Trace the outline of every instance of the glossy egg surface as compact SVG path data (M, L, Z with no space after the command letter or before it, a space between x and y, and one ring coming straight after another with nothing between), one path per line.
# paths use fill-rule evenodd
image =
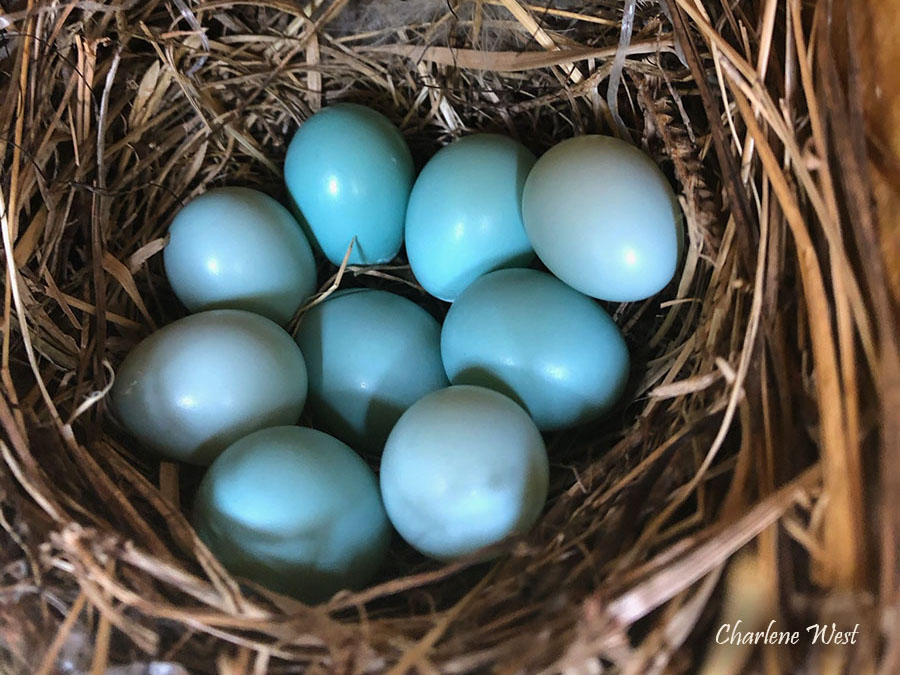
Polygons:
M317 422L357 450L380 451L393 425L404 411L424 395L448 384L440 356L440 325L427 311L404 297L382 290L351 289L339 292L308 311L301 320L297 340L305 357L309 376L309 401Z
M371 264L387 262L397 255L402 242L405 213L414 175L413 161L407 145L397 128L382 114L361 105L342 103L324 108L304 122L291 141L287 153L284 170L287 187L318 246L333 264L339 266L354 236L356 240L349 260L350 264Z
M302 353L289 334L269 319L242 310L212 310L185 317L162 328L139 343L127 356L117 371L115 383L111 393L113 408L119 420L142 443L165 457L194 464L208 464L228 445L248 433L266 427L293 423L299 418L306 399L307 375Z
M537 161L526 182L523 194L523 215L526 231L537 255L550 271L578 291L601 300L627 302L648 298L663 289L672 279L678 263L682 230L679 208L669 183L651 158L640 150L616 138L587 134L564 141L549 150Z
M235 442L218 457L204 477L195 500L193 520L197 532L226 567L235 574L307 602L321 602L343 588L357 588L370 580L385 556L390 530L373 472L357 454L337 439L310 428L284 426L259 430Z
M282 325L287 323L302 303L315 291L316 269L312 251L300 226L286 208L264 193L244 187L226 187L211 190L190 201L176 216L169 229L170 240L163 253L166 275L176 295L191 312L217 308L242 309L263 315Z
M592 299L576 291L549 274L530 269L510 269L493 272L480 278L467 289L450 308L442 328L442 358L451 383L485 386L506 394L522 404L543 431L571 427L597 418L618 400L627 382L629 371L629 353L617 327L605 311Z
M510 138L493 134L478 134L459 139L440 150L425 166L417 178L411 194L406 219L405 237L407 254L413 273L427 292L443 300L452 301L471 283L482 274L501 268L527 266L535 256L522 223L521 200L525 180L535 161L534 155L524 146Z
M542 437L527 413L509 398L491 390L469 386L452 386L426 395L403 414L388 438L380 469L381 491L387 513L393 525L407 542L425 555L441 560L448 560L471 553L512 535L526 532L537 519L546 500L548 487L548 459Z

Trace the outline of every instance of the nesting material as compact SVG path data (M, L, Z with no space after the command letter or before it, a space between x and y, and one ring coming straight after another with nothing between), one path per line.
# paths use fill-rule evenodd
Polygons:
M186 0L111 3L8 3L0 18L0 214L5 267L0 358L0 527L0 670L21 673L94 672L153 664L170 672L602 672L737 672L767 668L898 672L900 650L896 628L900 368L896 263L897 140L883 114L898 91L882 58L859 57L888 51L890 2L628 2L486 0L284 3L190 2ZM624 333L635 366L623 403L600 423L547 435L550 504L528 536L500 544L493 562L432 563L398 543L375 584L311 608L270 592L240 587L196 537L188 518L200 472L147 458L110 415L108 392L126 353L147 334L185 314L165 281L162 258L168 227L179 207L211 187L242 184L287 202L281 171L291 133L316 111L340 100L371 106L400 127L418 168L440 147L475 130L510 135L538 155L562 139L589 132L628 137L657 161L677 195L687 230L680 276L656 298L606 306ZM350 265L320 269L321 293L347 282L422 296L404 264L361 269ZM798 644L759 644L726 653L715 635L743 615L749 625L800 631ZM838 648L812 639L807 626L833 624L860 637ZM623 7L635 9L630 35L622 29Z

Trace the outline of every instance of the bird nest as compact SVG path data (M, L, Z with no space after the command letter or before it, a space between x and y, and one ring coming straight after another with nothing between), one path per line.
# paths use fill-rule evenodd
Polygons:
M40 2L15 0L0 13L0 208L5 268L3 281L0 512L0 668L10 673L568 672L572 673L755 672L900 672L897 581L900 526L900 407L898 228L893 224L900 172L888 97L899 90L872 78L893 44L889 3L825 2L566 1L482 0L333 1L149 0ZM658 298L610 307L635 362L625 402L597 425L548 435L552 497L529 536L505 544L495 562L429 563L398 541L375 584L311 607L233 579L197 538L186 518L199 472L147 457L110 417L106 396L123 356L141 337L185 313L166 284L160 254L172 216L188 199L216 185L249 185L284 199L281 168L289 135L314 111L336 101L358 101L385 113L401 128L419 165L445 143L473 131L495 131L518 138L537 153L574 134L601 133L625 137L654 157L672 181L686 220L685 256L677 278ZM319 268L322 287L369 284L423 297L402 259L376 268ZM794 643L742 639L765 629L799 633ZM806 629L833 624L849 638L841 645Z

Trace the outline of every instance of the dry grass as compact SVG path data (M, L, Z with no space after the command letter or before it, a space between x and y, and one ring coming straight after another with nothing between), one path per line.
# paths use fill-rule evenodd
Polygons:
M0 504L0 671L14 673L105 672L108 665L161 661L196 672L553 672L590 673L739 672L900 673L897 463L900 459L900 343L893 231L873 206L868 154L878 155L880 199L899 184L889 146L872 137L861 88L872 81L854 46L870 29L863 15L842 2L628 2L635 10L633 34L622 39L619 2L489 0L296 3L170 0L42 3L15 1L0 18L0 215L4 253ZM679 192L687 224L687 254L681 277L657 299L612 308L638 363L627 403L600 426L550 437L554 493L540 525L491 566L430 564L398 544L378 584L314 608L237 585L195 537L180 507L189 503L197 474L144 456L108 417L103 396L123 355L142 336L182 314L164 280L159 257L168 223L181 203L215 184L248 184L283 197L279 171L287 137L313 110L336 100L360 101L384 111L402 127L420 164L442 143L473 130L496 130L516 136L537 152L574 133L626 134L659 160ZM777 619L783 629L802 630L812 622L859 623L861 638L851 647L716 646L718 624L740 618L750 631ZM340 282L377 284L415 294L403 264L379 270L348 269ZM323 288L336 271L322 267Z

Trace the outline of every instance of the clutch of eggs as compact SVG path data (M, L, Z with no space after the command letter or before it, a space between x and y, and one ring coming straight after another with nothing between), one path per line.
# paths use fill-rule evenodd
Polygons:
M493 134L477 134L454 141L435 154L416 177L411 153L398 129L380 113L355 104L337 104L316 113L303 124L289 143L284 174L289 209L261 191L240 187L216 188L194 198L175 216L163 256L165 271L175 295L192 314L163 328L139 343L120 365L110 399L118 420L145 446L168 459L210 466L197 493L192 519L200 536L232 573L311 603L371 581L384 557L391 524L414 549L439 560L451 560L526 532L538 518L547 497L548 459L541 432L596 421L618 401L629 377L629 352L614 322L595 299L624 302L648 298L671 282L684 241L677 204L665 177L646 154L614 138L586 135L561 142L538 159L517 140ZM393 260L404 243L411 270L426 292L451 304L443 324L413 300L382 290L348 289L310 303L317 283L315 252L333 264L373 265ZM327 432L296 426L309 396L309 420ZM307 303L293 339L284 329ZM358 453L381 462L377 477ZM550 273L530 268L536 256Z

